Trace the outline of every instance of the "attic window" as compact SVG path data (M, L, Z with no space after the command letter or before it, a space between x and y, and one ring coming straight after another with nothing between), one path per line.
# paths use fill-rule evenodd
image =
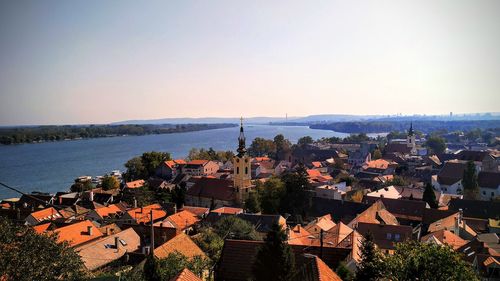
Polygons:
M119 239L120 243L124 246L127 246L127 244L125 240L121 239Z
M387 240L391 240L392 238L392 234L391 233L387 233L386 236Z
M394 237L395 241L399 241L400 239L400 234L395 234Z

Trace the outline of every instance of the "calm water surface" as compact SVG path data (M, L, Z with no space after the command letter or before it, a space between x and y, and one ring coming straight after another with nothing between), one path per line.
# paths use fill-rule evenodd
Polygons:
M83 175L89 175L93 176L102 175L113 170L124 170L123 164L129 159L148 151L163 151L170 152L174 158L185 157L191 148L207 148L212 147L216 150L233 150L237 148L238 127L194 132L143 136L130 136L31 144L0 146L0 181L26 192L37 191L54 193L58 191L68 190L76 177ZM325 130L316 130L303 126L285 126L249 125L244 128L248 146L255 137L271 138L280 133L294 143L301 137L308 135L315 139L334 136L343 137L348 135ZM20 196L16 193L0 187L0 199Z

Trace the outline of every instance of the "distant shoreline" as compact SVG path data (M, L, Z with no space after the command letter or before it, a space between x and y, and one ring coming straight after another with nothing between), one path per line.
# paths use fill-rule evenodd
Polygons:
M80 125L46 126L18 127L0 128L0 145L30 144L34 144L50 142L54 142L71 141L88 139L105 138L127 136L137 136L152 135L167 134L191 132L218 129L234 127L239 126L236 124L222 123L224 124L172 124L152 125L148 124L144 125Z

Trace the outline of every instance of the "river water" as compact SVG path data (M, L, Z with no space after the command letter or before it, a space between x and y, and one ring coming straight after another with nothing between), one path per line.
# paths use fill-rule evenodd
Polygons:
M104 174L114 170L124 170L124 162L147 151L161 151L170 152L174 158L182 158L186 156L191 148L207 148L212 147L216 150L237 150L238 127L220 129L192 132L157 135L115 137L31 144L9 145L0 145L0 181L26 192L38 191L51 193L68 190L76 177L83 175L95 176ZM287 126L249 125L244 127L248 146L255 137L272 138L278 134L282 134L294 144L302 136L310 136L314 139L333 136L342 137L349 135L332 131L311 129L306 126ZM0 186L0 199L21 196L16 193Z

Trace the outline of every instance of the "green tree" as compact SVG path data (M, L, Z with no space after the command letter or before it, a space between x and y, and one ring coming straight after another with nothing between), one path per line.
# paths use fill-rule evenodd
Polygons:
M234 157L234 153L231 151L215 151L211 146L208 150L201 148L202 149L193 148L189 151L188 158L190 160L206 160L219 161L223 162L230 161Z
M289 152L291 149L291 142L287 139L281 134L277 134L279 135L276 135L273 141L276 148L276 153L275 158L278 160L283 160L284 158L285 153Z
M253 274L256 281L272 280L283 281L291 280L295 274L295 265L294 256L290 247L286 241L287 237L281 226L274 224L271 231L267 235L264 243L259 250L253 267Z
M304 136L304 137L299 138L297 144L298 145L302 147L306 146L306 145L314 143L313 142L313 141L312 137L308 136Z
M166 258L158 259L152 256L148 257L144 266L144 278L149 281L170 280L181 271L186 267L198 276L201 276L204 270L209 270L210 264L207 259L200 256L196 256L190 259L180 253L176 251L176 252L169 254Z
M53 234L47 235L40 235L36 233L30 228L23 225L12 224L7 218L0 217L0 275L8 281L49 280L84 280L83 264L78 254L66 242L62 243L57 243L57 235Z
M132 181L142 179L147 179L147 173L146 169L143 164L141 157L134 157L126 162L124 166L125 166L127 170L126 171L124 175L126 181Z
M85 180L87 181L75 181L75 182L70 188L71 192L82 192L93 189L94 187L94 186L90 180Z
M362 242L361 249L361 262L358 264L357 269L355 280L363 281L368 280L377 280L383 276L385 272L385 267L383 263L383 256L376 247L375 243L373 241L373 236L369 233L367 233L364 238Z
M258 196L256 192L255 191L251 191L248 196L248 197L245 201L244 207L246 211L252 213L256 213L260 212L260 205L258 200Z
M249 147L248 152L252 157L258 157L268 155L266 156L274 157L274 156L276 152L276 146L272 140L265 139L263 138L258 137L254 139Z
M380 150L379 149L375 149L373 152L372 157L373 160L381 159L382 158L382 154Z
M120 184L118 180L113 176L105 176L102 180L101 187L105 190L109 190L119 188Z
M296 172L286 174L282 176L282 180L285 186L285 197L281 200L280 209L281 213L288 213L296 216L299 215L305 215L305 210L307 209L309 201L309 194L307 190L311 189L305 167L301 165Z
M425 144L428 148L430 148L433 153L438 154L444 153L446 149L446 145L445 141L442 137L436 136L429 136Z
M280 178L276 177L272 177L263 183L257 181L257 190L260 203L261 211L266 214L275 214L279 213L279 210L281 205L281 201L285 195L285 187L283 182Z
M204 227L199 231L198 235L194 236L193 240L209 257L213 263L217 262L219 260L224 244L224 240L215 232L213 228L208 227Z
M186 190L186 186L184 182L179 185L176 185L173 189L171 193L172 199L173 202L176 203L177 208L181 209L184 204L185 204Z
M427 183L423 194L423 201L427 202L431 208L437 208L438 206L438 202L437 202L434 190L431 184L429 183Z
M422 243L415 241L409 241L396 244L396 249L393 255L390 255L385 258L385 266L387 270L386 276L388 280L427 280L431 281L446 280L471 280L469 281L479 280L470 264L463 260L459 253L447 246L443 246L430 243Z
M153 151L149 152L146 152L142 154L141 159L143 165L147 176L143 179L146 179L150 177L155 175L156 171L156 170L164 161L171 160L171 156L170 153L166 152L160 152Z
M479 189L477 179L477 175L475 165L473 161L468 161L466 165L466 167L463 174L462 185L464 189L464 197L467 199L479 199Z
M218 221L214 226L215 231L222 239L229 238L233 239L250 240L258 240L259 238L258 234L250 223L242 219L235 216L225 216Z
M346 267L345 262L340 262L335 271L340 278L344 281L349 281L353 279L353 275L351 271Z

